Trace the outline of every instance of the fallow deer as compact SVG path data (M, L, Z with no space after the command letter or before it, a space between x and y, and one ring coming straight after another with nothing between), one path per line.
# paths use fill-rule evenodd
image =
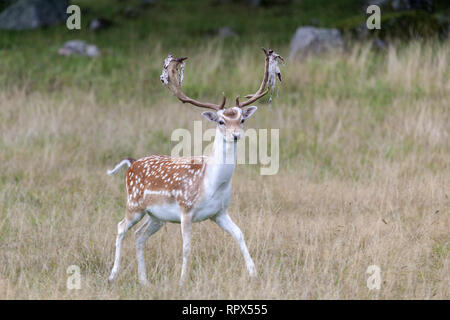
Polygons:
M136 251L139 283L148 285L144 256L144 247L147 239L161 228L165 222L180 223L183 243L183 257L180 284L186 280L190 258L191 242L191 223L210 219L214 221L237 241L243 254L248 272L251 277L257 276L255 266L249 253L240 228L232 221L227 210L231 197L231 181L234 170L236 157L236 144L242 135L244 121L256 111L257 107L253 106L243 109L265 95L269 91L266 87L268 83L270 88L276 74L281 79L277 62L281 57L271 50L263 49L265 54L265 68L262 82L255 94L245 97L249 99L241 103L236 97L236 106L225 108L226 99L224 93L221 105L197 101L187 96L181 89L181 79L178 75L180 65L184 68L184 58L175 58L169 55L165 61L161 79L181 102L215 110L201 113L204 118L217 124L213 150L210 155L198 157L173 157L161 155L153 155L136 160L129 158L124 159L112 170L108 170L109 176L115 173L124 165L128 165L125 178L127 197L125 218L118 223L115 258L109 281L114 281L118 275L122 243L126 232L146 215L146 220L135 232Z

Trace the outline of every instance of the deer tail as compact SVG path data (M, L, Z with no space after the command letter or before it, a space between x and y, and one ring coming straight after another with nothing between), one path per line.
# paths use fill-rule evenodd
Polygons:
M122 160L116 165L114 169L110 170L107 170L107 174L110 175L112 175L116 173L122 166L126 164L127 164L129 168L136 160L132 158L125 158Z

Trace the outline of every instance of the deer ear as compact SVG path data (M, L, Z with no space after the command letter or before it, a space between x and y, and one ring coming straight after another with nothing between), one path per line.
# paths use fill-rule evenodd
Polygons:
M212 122L216 122L218 118L217 114L215 112L211 112L209 111L207 112L203 112L202 115L204 118Z
M242 111L243 120L244 119L246 119L252 116L255 111L256 113L257 107L255 106L251 106L247 108Z

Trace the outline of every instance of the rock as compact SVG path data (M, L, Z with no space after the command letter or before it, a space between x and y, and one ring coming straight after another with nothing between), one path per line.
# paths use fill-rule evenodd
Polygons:
M69 0L20 0L5 9L0 15L0 29L9 30L16 30L33 29L41 27L54 25L62 22L66 20L67 16L66 10L69 5Z
M89 25L89 29L93 31L97 31L109 28L113 23L111 20L104 18L96 18L92 20Z
M100 52L96 45L88 44L84 41L80 40L72 40L65 43L64 46L59 49L58 52L61 55L69 56L72 55L78 55L92 57L96 57L100 56Z
M331 50L342 50L344 46L344 42L340 31L336 29L318 28L306 26L297 29L291 41L290 50L290 58L294 58L297 56L312 54L319 54Z

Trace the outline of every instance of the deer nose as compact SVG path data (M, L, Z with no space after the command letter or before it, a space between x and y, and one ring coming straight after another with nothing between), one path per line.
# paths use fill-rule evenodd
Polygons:
M241 133L239 132L233 132L233 136L235 141L239 140L241 137Z

